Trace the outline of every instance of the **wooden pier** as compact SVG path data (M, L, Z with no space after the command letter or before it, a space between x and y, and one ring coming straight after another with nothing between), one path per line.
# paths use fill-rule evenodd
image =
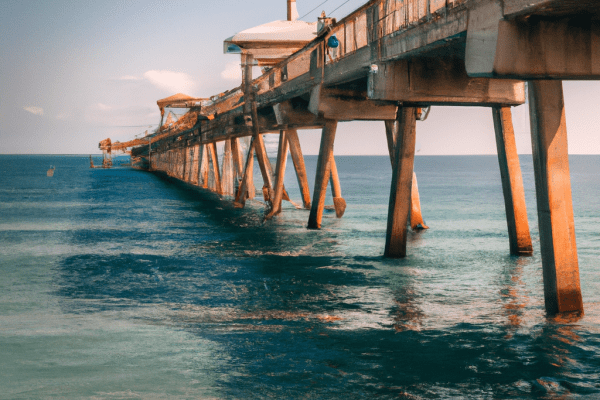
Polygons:
M239 208L255 195L253 167L255 155L262 175L262 195L267 205L267 219L281 212L281 201L290 199L283 184L288 151L291 155L300 188L302 207L310 209L307 228L320 229L327 187L330 183L337 217L343 216L345 206L333 153L338 121L384 120L393 170L384 256L406 257L407 227L424 228L413 165L417 122L431 105L489 107L493 118L505 201L510 252L515 255L530 254L532 250L521 173L515 143L510 107L525 103L525 81L529 81L531 128L546 307L548 313L583 312L572 209L562 79L600 79L600 0L372 0L339 21L322 16L315 25L296 20L295 0L288 0L288 20L270 23L297 32L293 35L269 34L270 24L265 24L262 36L243 32L225 41L225 51L240 55L243 72L242 86L206 99L194 98L180 94L157 101L163 118L166 108L189 108L188 112L178 120L168 119L153 136L124 143L102 142L100 148L107 152L130 147L132 158L144 159L148 169L162 171L176 178L230 197ZM298 136L300 129L323 129L312 200ZM280 135L275 171L269 162L263 138L265 134ZM217 158L217 142L225 143L222 166ZM239 140L244 137L251 138L244 155ZM263 75L252 77L252 66L262 66Z

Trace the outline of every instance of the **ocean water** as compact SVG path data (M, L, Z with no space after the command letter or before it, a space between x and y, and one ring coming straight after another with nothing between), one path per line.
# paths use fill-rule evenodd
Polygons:
M571 171L578 250L585 315L579 318L550 318L545 315L531 156L521 156L534 253L532 257L510 257L499 171L496 156L442 157L418 156L415 161L424 218L431 229L409 235L407 259L383 259L391 167L387 157L336 157L343 191L348 206L344 217L338 220L332 210L325 213L322 231L306 231L308 212L285 204L281 216L263 222L263 205L257 201L235 210L230 200L156 174L127 168L90 170L87 156L0 156L0 399L184 399L319 398L446 399L561 399L600 399L600 156L571 156ZM301 199L291 167L286 175L286 186L293 200ZM307 157L309 177L314 177L316 157ZM45 175L50 164L57 166L53 178Z

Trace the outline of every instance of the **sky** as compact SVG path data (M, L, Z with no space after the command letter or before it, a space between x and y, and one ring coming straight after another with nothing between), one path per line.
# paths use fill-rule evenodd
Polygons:
M52 1L0 0L0 154L99 154L98 141L109 137L114 141L127 141L158 125L161 117L155 101L180 92L196 97L209 97L240 85L241 77L238 55L223 55L223 40L242 30L265 23L286 18L286 0L106 1L101 2L56 0ZM417 155L496 154L491 109L479 107L433 107L428 119L417 124ZM600 82L589 81L564 82L569 151L573 154L600 154L599 126ZM384 122L348 122L339 124L335 144L335 154L387 154ZM364 4L365 0L317 0L297 0L298 13L305 21L314 21L323 9L338 20ZM512 108L519 154L531 153L527 105ZM318 154L320 131L306 130L299 135L305 154Z

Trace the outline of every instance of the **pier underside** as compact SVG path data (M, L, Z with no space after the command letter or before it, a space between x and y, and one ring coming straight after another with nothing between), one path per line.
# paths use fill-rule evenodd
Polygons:
M253 54L242 51L243 82L240 87L191 105L184 123L174 123L142 143L132 143L131 155L148 159L149 168L230 197L239 208L255 196L253 171L255 158L260 168L266 218L272 218L282 211L281 202L290 200L283 183L289 151L302 197L299 206L309 210L307 228L321 228L326 191L330 183L337 217L343 217L345 206L333 151L339 121L384 120L393 171L384 254L389 257L406 257L406 228L425 229L413 165L418 121L425 119L432 105L490 107L494 125L507 219L509 251L515 255L528 255L533 251L527 218L522 180L512 125L511 107L525 103L525 81L529 81L531 128L547 312L582 311L568 163L567 139L561 79L600 79L600 1L515 0L421 0L415 1L373 0L339 21L323 19L315 39L282 61L267 68L255 80L252 76ZM298 134L303 129L323 129L312 200ZM263 134L279 134L279 146L274 169L267 155ZM224 160L219 166L216 143L224 142ZM239 141L242 137L250 138L244 153Z

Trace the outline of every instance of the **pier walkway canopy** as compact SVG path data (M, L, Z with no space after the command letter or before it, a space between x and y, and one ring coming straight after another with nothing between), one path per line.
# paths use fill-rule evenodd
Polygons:
M292 54L299 50L312 40L316 38L317 30L317 22L312 23L296 20L292 21L278 20L242 31L224 41L224 54L251 54L261 67L272 66L284 60Z

